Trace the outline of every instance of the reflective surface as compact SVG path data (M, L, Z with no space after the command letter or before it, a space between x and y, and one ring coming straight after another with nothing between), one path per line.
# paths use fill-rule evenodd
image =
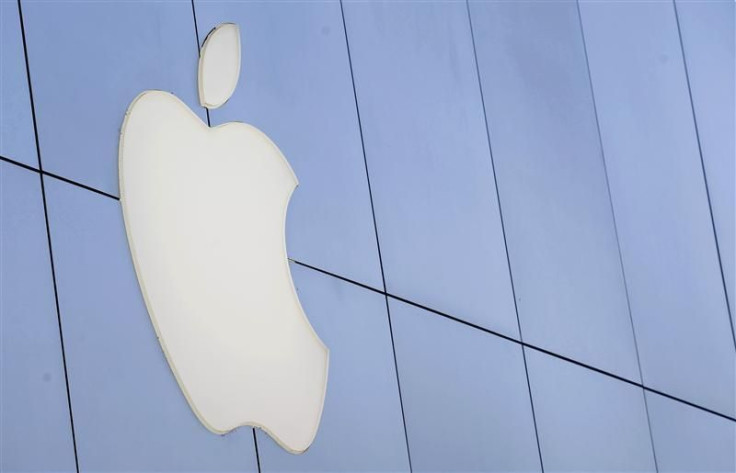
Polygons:
M736 174L735 115L736 99L734 90L736 61L734 2L695 2L678 0L676 4L696 120L712 209L729 299L733 323L736 281L734 274L736 214L734 188L734 178Z
M45 223L39 174L5 163L0 163L0 226L3 230L0 241L0 363L0 471L75 471L75 462L65 378Z
M736 415L734 362L736 357L711 221L673 7L671 3L582 2L581 10L614 207L645 384L730 415Z
M532 394L534 403L540 444L545 471L551 472L588 471L656 471L648 425L643 390L541 353L533 350L526 350Z
M693 471L730 472L736 470L736 424L731 421L713 416L693 408L655 394L647 393L647 399L650 415L656 455L660 472Z
M397 360L404 404L413 471L541 471L528 390L520 346L392 299L390 305L393 324Z
M332 350L330 379L323 421L313 446L302 456L289 455L262 433L257 433L261 471L407 471L410 465L402 423L406 417L413 466L418 472L434 462L453 472L461 467L538 469L533 427L538 428L545 471L652 471L655 452L660 471L734 470L734 346L719 266L728 274L728 207L733 204L731 101L733 2L677 2L685 62L672 2L582 2L582 33L573 2L388 2L344 2L350 58L339 0L304 2L102 2L41 2L22 0L43 163L59 176L116 193L118 134L125 108L140 90L159 89L175 93L204 120L208 117L197 104L197 44L218 22L239 22L245 51L240 85L227 103L210 114L213 125L238 120L256 125L277 143L301 180L288 209L287 255L317 268L293 267L300 298ZM191 413L159 348L136 283L118 201L47 176L52 236L80 471L255 471L258 467L251 428L220 437L206 431ZM2 182L2 320L17 320L12 333L2 329L2 350L32 348L37 356L15 357L4 374L19 409L0 412L3 448L13 441L17 469L74 470L67 420L17 421L51 408L64 420L66 392L56 373L62 367L50 293L38 186L16 175ZM24 105L22 38L12 2L2 2L2 98L21 99L21 109L0 118L3 129L18 129L19 151L3 158L35 165L30 104ZM642 389L614 376L638 382L621 303L626 293L615 265L612 219L616 221L646 388L661 390L666 399L647 391L653 442L649 440ZM519 337L494 185L497 180L524 340L550 352L527 349L536 418L528 420L531 409L519 347L482 327ZM370 200L374 200L391 303L401 388L397 384L389 329L383 287ZM602 162L608 170L614 209L607 209ZM484 121L487 116L497 175L493 177ZM49 363L50 381L37 381L38 366ZM586 82L583 45L592 68L592 89ZM604 144L596 144L595 98ZM361 138L366 144L372 191L368 187ZM355 75L363 136L354 97L351 71ZM720 266L710 216L712 210L721 253ZM406 307L393 296L402 296L426 308ZM46 335L25 343L20 332ZM3 223L19 211L22 223Z
M33 167L38 167L28 85L19 14L17 2L3 1L0 6L0 155Z
M388 291L454 315L471 322L517 338L518 330L500 221L466 8L464 4L455 2L404 2L386 3L344 2L345 16L372 189L386 281Z
M633 380L640 380L633 334L627 303L603 160L601 153L577 9L574 2L472 2L471 10L489 127L523 336L525 341L571 357Z

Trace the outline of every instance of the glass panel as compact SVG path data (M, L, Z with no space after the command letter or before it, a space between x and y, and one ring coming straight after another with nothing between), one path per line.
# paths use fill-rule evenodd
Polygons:
M352 58L386 280L390 292L488 328L518 337L518 330L499 215L466 7L462 2L344 2L346 25Z
M2 414L0 421L0 471L76 471L59 329L55 301L39 175L11 164L0 163L0 295L0 410Z
M0 118L0 156L14 160L33 167L38 167L29 91L18 6L17 2L4 1L0 3L0 85Z
M581 10L611 189L640 356L644 383L654 388L725 413L736 415L734 367L736 357L715 245L673 6L666 2L581 2Z
M628 309L603 160L601 154L577 8L575 2L472 2L471 10L494 158L523 336L525 341L634 380L640 380L632 327Z
M646 393L651 422L653 439L660 473L671 472L736 472L736 423L656 394Z
M719 250L727 285L733 323L736 278L734 274L736 217L734 190L736 139L735 133L736 99L734 88L736 81L735 11L734 2L724 1L678 1L676 5L679 19L694 108L696 116L701 147L708 183L713 214L719 241Z
M391 299L390 304L413 471L540 471L539 457L522 353L519 345L443 317Z
M593 471L644 471L655 472L655 465L648 424L643 392L641 388L533 350L526 350L527 360L544 467L546 472Z

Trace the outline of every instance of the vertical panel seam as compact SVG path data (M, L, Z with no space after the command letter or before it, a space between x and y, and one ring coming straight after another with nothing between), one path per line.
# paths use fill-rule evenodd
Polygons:
M676 1L672 0L672 4L676 23L683 68L685 76L689 100L696 139L704 186L708 205L709 213L720 273L726 305L735 350L736 348L736 332L734 328L734 320L731 311L728 288L725 277L717 232L716 228L708 182L701 142L699 127L695 110L690 78L688 68Z
M255 448L256 460L257 466L259 473L261 472L261 468L260 457L258 446L256 431L256 429L252 427L251 430L252 430L253 440Z
M198 61L201 53L201 45L200 38L198 30L198 26L195 7L194 0L191 0L191 5L194 24L196 43L197 41ZM209 109L206 107L202 107L205 109L206 115L207 124L211 127L211 123ZM197 92L198 103L200 99L199 96L199 92ZM199 91L199 84L197 84L197 90ZM199 80L199 74L197 74L197 80ZM197 66L199 68L199 61Z
M521 343L521 348L534 428L540 466L543 472L545 471L543 460L531 385L523 338L517 301L507 241L499 188L497 179L493 154L489 123L487 117L485 101L479 65L471 12L469 0L465 1L472 46L475 69L478 85L482 109L494 186L496 195L501 229L502 233L512 295L519 334L519 340Z
M66 394L69 413L70 425L75 465L75 470L80 473L75 429L66 356L59 300L56 274L53 253L45 187L39 138L30 70L28 51L21 1L17 0L17 2L23 47L33 126L34 130L35 145L39 167L39 177L40 181L48 248L49 252L49 258L54 294L55 306L57 319L62 360L66 390Z
M632 333L634 343L638 369L640 377L640 381L644 386L644 380L640 357L636 332L630 300L628 284L621 246L615 211L606 162L601 130L588 53L580 4L580 0L576 0L576 5L582 43L585 60L591 99L595 121L600 153L608 196L609 205L616 242L622 281L624 286L627 307ZM654 445L653 434L647 399L645 390L642 387L642 392L653 458L656 471L659 471L656 453Z
M343 4L343 0L339 0L340 10L345 40L346 49L353 93L360 138L370 203L380 269L388 323L392 349L398 394L400 403L407 455L410 473L413 469L402 392L394 339L391 316L388 298L386 294L387 288L376 217L371 184L361 117L360 112L355 81L354 72Z

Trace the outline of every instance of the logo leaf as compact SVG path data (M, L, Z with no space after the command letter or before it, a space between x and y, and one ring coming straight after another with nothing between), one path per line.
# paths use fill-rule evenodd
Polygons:
M198 76L199 88L199 96L201 105L209 109L218 108L230 98L236 87L239 79L241 58L240 37L239 27L232 23L222 23L216 27L208 34L200 53Z

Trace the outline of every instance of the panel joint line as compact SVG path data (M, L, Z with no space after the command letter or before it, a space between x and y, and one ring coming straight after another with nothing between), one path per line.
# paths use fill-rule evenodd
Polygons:
M603 169L608 197L609 205L617 248L619 263L626 300L628 314L632 331L638 370L640 379L643 385L644 381L643 370L642 370L637 336L631 306L628 283L621 246L620 239L608 172L599 117L593 84L592 76L586 42L585 38L584 27L579 0L576 0L576 6L585 61L591 99L595 121L601 160ZM649 411L647 397L644 388L642 394L644 402L650 441L652 448L653 457L656 471L659 471Z
M508 247L500 195L497 178L493 153L489 122L487 117L485 101L476 46L469 0L465 0L474 60L483 114L492 173L496 196L505 254L506 258L512 295L520 340L522 354L533 422L535 433L535 437L538 453L538 457L542 471L544 472L544 466L533 398L522 332L512 269Z
M342 20L348 62L350 73L357 119L368 189L371 210L382 282L383 292L385 299L387 315L397 383L397 387L401 410L408 461L410 471L413 471L410 447L407 427L399 372L393 333L391 317L388 298L386 294L387 287L381 249L370 176L359 104L358 99L348 33L346 23L343 1L340 0L340 9Z
M50 265L54 294L55 305L59 335L68 407L75 465L75 470L79 473L79 463L71 397L67 363L60 308L56 273L54 261L48 212L47 201L43 176L43 167L40 148L34 97L32 87L27 43L21 1L17 0L26 71L35 141L35 145L39 167L39 176L44 214Z
M719 242L713 209L702 148L699 127L696 114L687 62L685 52L680 23L678 9L675 0L672 0L683 64L692 116L703 180L708 205L709 213L715 246L723 288L727 312L729 317L730 327L734 344L736 350L736 331L728 293L728 286L726 282Z

